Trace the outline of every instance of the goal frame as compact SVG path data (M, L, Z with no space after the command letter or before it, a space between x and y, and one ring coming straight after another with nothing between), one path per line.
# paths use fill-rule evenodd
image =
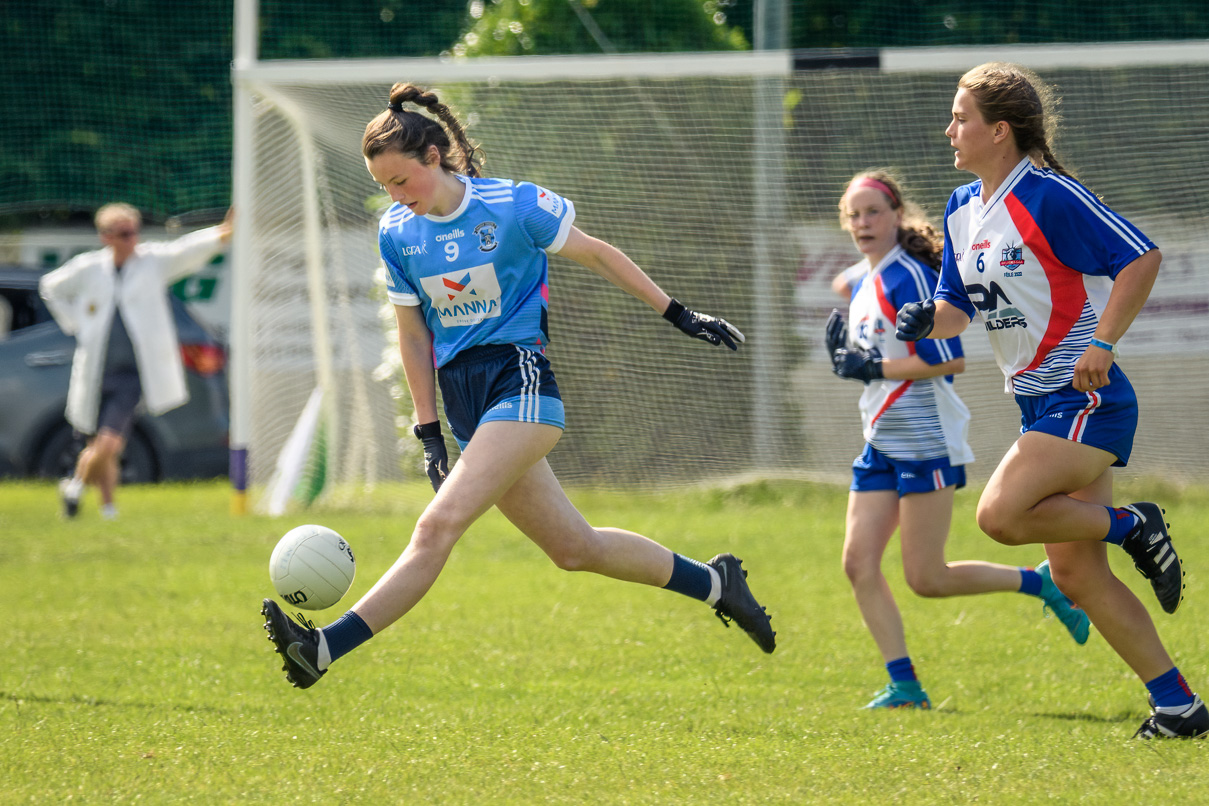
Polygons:
M760 172L753 179L757 207L764 215L751 239L753 281L771 277L774 261L762 235L776 227L781 208L774 184L760 180L776 169L783 83L797 72L818 69L873 68L883 73L951 73L958 76L972 65L993 60L1015 61L1036 69L1209 65L1209 41L935 47L794 51L783 48L738 52L669 54L494 57L473 59L431 58L300 60L258 60L258 0L235 0L235 52L232 67L234 122L232 201L236 211L251 210L254 121L257 103L271 103L289 126L297 142L302 171L303 215L308 233L304 245L307 282L312 290L323 287L325 269L317 236L322 216L315 143L305 118L285 96L275 96L269 88L276 84L327 86L381 82L385 88L402 76L425 84L496 79L511 82L587 79L727 77L739 74L755 78L757 135L752 147L768 158L758 161ZM250 227L236 227L232 245L231 408L231 476L234 511L247 511L248 453L251 418L250 287L256 268ZM774 400L779 333L771 325L757 321L749 334L762 347L754 359L753 396L758 405ZM315 331L316 375L320 386L333 382L328 314L317 294L312 294L311 319ZM752 436L753 450L776 461L781 449L772 426L756 422Z

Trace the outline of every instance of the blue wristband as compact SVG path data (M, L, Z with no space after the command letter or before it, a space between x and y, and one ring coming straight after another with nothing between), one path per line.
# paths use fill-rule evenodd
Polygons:
M1093 337L1090 340L1090 345L1097 347L1110 352L1115 352L1115 345L1111 344L1099 339Z

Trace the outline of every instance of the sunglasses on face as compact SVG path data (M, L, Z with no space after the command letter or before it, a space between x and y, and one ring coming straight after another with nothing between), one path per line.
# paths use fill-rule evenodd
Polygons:
M139 230L130 229L132 230L112 230L107 233L110 237L121 239L129 239L139 235Z

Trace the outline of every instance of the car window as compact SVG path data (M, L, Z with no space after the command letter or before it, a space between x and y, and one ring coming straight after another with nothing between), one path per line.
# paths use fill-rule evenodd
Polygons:
M48 321L52 318L36 289L10 288L0 288L0 338L6 338L10 333L14 333L37 324Z

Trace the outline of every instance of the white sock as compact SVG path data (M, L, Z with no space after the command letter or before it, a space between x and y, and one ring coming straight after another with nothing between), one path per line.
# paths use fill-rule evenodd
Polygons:
M118 514L118 510L114 504L110 503L102 506L100 511L101 517L107 520L112 520L117 518Z
M706 604L712 607L716 604L721 594L721 579L716 569L708 565L704 565L710 574L711 584L711 590L709 596L706 600Z
M317 653L317 667L319 671L323 671L327 669L331 662L331 656L327 641L322 629L318 630L319 637L319 641Z
M82 479L78 477L72 477L64 487L64 494L71 499L79 499L83 493L84 483Z

